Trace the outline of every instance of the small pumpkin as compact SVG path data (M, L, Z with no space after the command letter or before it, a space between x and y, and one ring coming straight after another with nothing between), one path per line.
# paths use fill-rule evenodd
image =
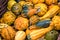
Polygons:
M17 2L13 0L11 1L9 1L8 4L7 9L10 10L11 10L12 6Z
M50 9L48 11L44 16L40 17L40 20L43 20L47 18L51 18L57 14L59 9L59 6L57 5L55 5Z
M23 31L17 31L15 38L15 40L25 40L26 36L26 33Z
M38 20L39 22L39 17L36 15L34 15L30 17L29 22L30 20L30 25L32 25L36 23Z
M36 9L40 8L39 9L38 11L40 11L36 14L39 16L42 16L46 14L47 10L48 9L46 4L42 3L37 3L39 4L35 4L34 7L34 8L38 8Z
M12 11L13 12L17 15L19 15L22 10L22 7L18 4L20 3L15 3L12 7L11 9Z
M2 18L2 23L5 23L9 25L13 24L13 21L14 23L16 16L10 11L9 11L5 12L6 13L2 16L1 20Z
M47 28L38 29L34 30L31 30L27 29L26 32L28 40L35 40L42 37L43 36L48 32L52 30L53 28L51 26Z
M25 3L25 1L20 1L19 3L22 7Z
M15 31L11 26L7 26L7 27L2 28L1 32L1 36L6 40L13 40L16 32Z
M54 3L55 4L59 1L57 0L45 0L46 4L50 5Z
M53 30L49 32L45 35L45 39L48 40L57 40L58 34L59 33L55 30Z
M29 22L27 18L22 17L18 17L15 21L14 23L15 29L20 30L24 30L28 28L29 24Z
M53 23L56 30L60 30L60 16L54 16L52 20Z

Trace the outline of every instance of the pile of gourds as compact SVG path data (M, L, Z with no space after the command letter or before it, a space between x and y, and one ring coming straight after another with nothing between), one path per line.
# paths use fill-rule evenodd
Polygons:
M8 9L2 16L0 19L0 40L59 40L58 37L59 39L58 35L59 37L59 32L57 31L60 31L60 2L57 0L9 0L7 5L7 9Z

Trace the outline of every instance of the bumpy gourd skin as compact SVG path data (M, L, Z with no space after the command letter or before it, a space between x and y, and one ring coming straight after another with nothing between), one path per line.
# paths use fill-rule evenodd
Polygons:
M5 13L2 17L1 19L3 24L4 23L5 23L9 25L13 24L13 21L14 23L16 16L10 11L8 11L6 12Z
M12 7L11 9L12 11L13 12L17 15L19 15L22 10L22 7L17 3L15 3Z
M29 24L29 23L28 19L22 17L18 17L15 21L14 25L15 27L15 29L20 30L24 30L28 28Z
M59 33L55 30L53 30L49 32L45 35L45 39L48 40L57 40L58 34Z
M44 16L42 15L46 14L47 10L48 9L46 4L42 3L37 3L39 4L35 4L34 8L39 8L40 11L37 13L39 16Z
M29 22L30 20L30 24L32 24L32 25L36 23L38 20L39 22L39 17L37 15L33 15L35 16L30 17Z
M60 16L54 16L52 20L53 23L56 30L60 30Z

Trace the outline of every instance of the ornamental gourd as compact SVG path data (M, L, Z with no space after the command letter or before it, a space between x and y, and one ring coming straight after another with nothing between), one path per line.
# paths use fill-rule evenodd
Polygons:
M59 33L55 30L53 30L49 32L45 35L45 39L48 40L57 40L58 34Z
M60 30L60 16L54 16L52 20L53 24L54 24L54 28L57 30Z
M46 14L47 10L48 9L46 4L42 3L37 3L39 4L35 4L34 7L35 8L39 8L39 13L38 11L37 15L42 16Z
M40 20L45 20L43 19L51 18L56 15L58 10L59 10L59 6L57 5L55 5L50 9L48 11L44 16L40 17Z
M31 10L32 10L34 11L32 12L36 12L34 10L36 9L31 9L33 8L33 4L29 2L26 2L23 6L22 15L27 16L25 17L35 14L30 12L32 11Z
M19 15L22 10L22 7L18 4L20 3L15 3L12 7L11 9L14 14Z
M32 25L36 23L38 20L39 22L39 17L36 15L34 15L30 17L29 22L30 20L30 25Z
M24 30L28 28L29 24L29 22L27 18L22 17L18 17L15 21L14 23L15 29L20 30Z
M42 37L43 36L48 32L52 30L54 28L51 26L47 27L49 28L44 28L40 29L32 30L27 29L26 32L28 40L35 40Z
M26 36L26 33L23 31L17 31L15 38L15 40L25 40Z
M14 29L10 26L9 26L2 28L1 32L1 36L6 40L14 40L15 33L16 33Z
M12 6L17 2L13 0L8 2L8 7L7 5L8 10L11 10Z
M10 11L8 11L6 12L5 13L2 17L1 19L3 24L4 23L5 23L9 25L13 24L14 20L15 22L16 15L13 15L15 14Z

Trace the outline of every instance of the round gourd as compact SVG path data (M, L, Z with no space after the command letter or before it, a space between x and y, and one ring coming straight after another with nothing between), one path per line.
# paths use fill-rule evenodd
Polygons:
M17 2L14 1L9 1L8 4L7 8L9 9L7 10L11 10L12 6Z
M28 3L27 1L23 7L22 14L25 16L30 16L28 14L29 10L33 8L33 4L29 2Z
M30 24L32 24L32 25L36 23L38 20L39 22L39 17L36 15L32 15L34 16L30 17L29 22L30 20Z
M48 40L57 40L58 34L59 33L55 30L53 30L49 32L45 35L45 39Z
M19 3L22 7L25 3L25 1L20 1Z
M11 9L12 11L13 12L17 15L19 15L22 10L22 7L17 3L15 3L12 7Z
M6 13L2 16L1 20L2 18L2 23L5 23L9 25L13 24L13 21L14 23L16 16L10 11L9 11L5 12Z
M15 20L14 27L15 25L15 29L19 30L23 30L27 29L29 25L28 22L29 22L28 19L22 17L19 17Z
M41 3L45 1L43 0L32 0L33 4Z
M1 36L6 40L13 40L16 32L15 31L11 26L7 26L9 27L2 28L1 32Z
M25 32L23 31L17 31L15 38L15 40L25 40L26 36Z
M59 1L57 0L45 0L46 4L50 5L54 3L55 4Z
M43 16L44 14L46 14L47 11L47 5L43 3L39 3L34 5L34 8L37 8L38 9L39 8L39 10L38 10L39 12L37 13L39 16ZM40 11L39 11L40 10Z

